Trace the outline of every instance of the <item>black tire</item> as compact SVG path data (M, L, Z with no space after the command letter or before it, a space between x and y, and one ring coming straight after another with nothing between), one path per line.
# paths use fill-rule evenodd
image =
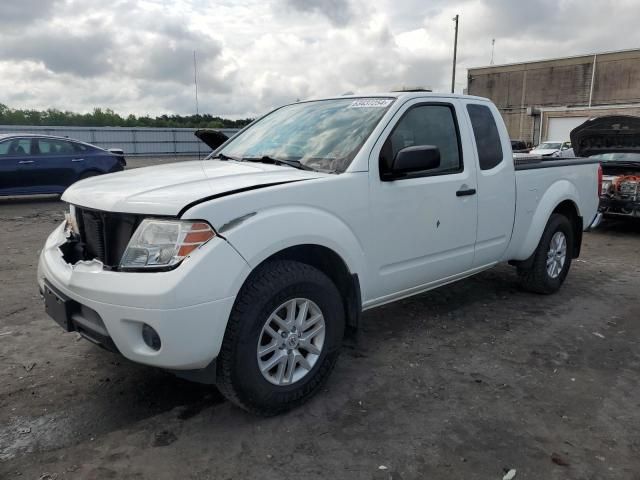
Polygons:
M278 260L268 262L258 268L242 287L233 307L225 333L220 353L217 359L216 383L222 394L233 403L250 412L264 416L270 416L295 408L316 393L333 369L339 353L344 333L345 323L343 302L339 292L334 284L324 273L309 265L293 261ZM306 298L315 303L321 311L325 322L325 335L322 350L311 370L299 380L289 385L276 385L266 380L259 368L257 356L257 347L262 330L271 313L286 301L296 298Z
M573 250L574 233L572 224L566 216L559 214L552 214L546 226L537 248L533 256L533 260L528 267L518 267L518 274L520 278L522 286L529 291L542 294L548 294L555 293L561 286L566 278L571 265ZM563 266L558 275L554 278L547 272L547 255L550 249L551 241L556 232L561 232L565 235L566 241L566 258Z

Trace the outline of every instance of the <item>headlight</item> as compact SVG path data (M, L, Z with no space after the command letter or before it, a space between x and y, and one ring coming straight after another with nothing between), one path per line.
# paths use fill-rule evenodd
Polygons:
M215 232L209 224L201 221L189 221L145 219L140 224L131 238L123 255L120 264L120 269L160 269L177 265L187 256L215 236Z
M75 207L74 205L70 205L69 212L65 213L65 233L68 238L71 235L79 235L79 230L77 222Z

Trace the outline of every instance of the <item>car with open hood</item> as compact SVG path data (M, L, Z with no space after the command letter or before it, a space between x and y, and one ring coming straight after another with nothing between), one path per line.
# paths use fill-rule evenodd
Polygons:
M616 115L594 118L577 127L570 133L577 155L598 160L601 164L603 171L599 210L607 216L628 217L640 218L640 117Z
M292 103L266 114L226 141L215 133L208 138L214 150L208 159L137 169L77 182L61 197L69 206L67 217L48 237L39 258L38 281L47 313L64 328L137 362L169 370L183 377L216 384L226 397L244 409L263 415L275 414L299 405L320 389L336 362L344 336L358 328L363 311L446 285L507 261L515 267L525 289L546 295L558 290L567 277L573 259L579 256L582 236L597 214L598 161L587 159L513 159L508 132L496 107L485 98L422 92L391 92L366 96L353 95Z

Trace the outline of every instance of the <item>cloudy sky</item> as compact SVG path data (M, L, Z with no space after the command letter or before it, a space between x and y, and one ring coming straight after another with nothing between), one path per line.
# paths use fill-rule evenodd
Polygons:
M495 63L504 63L601 51L639 47L640 0L126 0L1 0L0 19L0 102L16 108L55 108L85 112L95 107L111 108L122 114L192 113L195 109L193 82L193 50L197 51L200 111L235 118L255 115L297 99L339 94L349 91L366 93L404 86L423 86L442 92L450 88L454 14L460 14L459 58L456 91L461 92L466 84L466 68L489 64L492 38L496 38Z

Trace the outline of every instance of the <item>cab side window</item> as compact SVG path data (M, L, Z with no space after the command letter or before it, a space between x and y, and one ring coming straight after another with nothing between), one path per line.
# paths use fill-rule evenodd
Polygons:
M38 139L38 149L40 154L59 155L69 154L73 154L74 150L70 142L60 140L48 139Z
M438 147L440 151L440 167L428 171L428 175L435 175L462 171L463 165L457 125L452 105L419 105L411 108L405 113L383 145L380 157L380 169L382 174L390 171L393 161L399 151L406 147L430 145Z
M472 104L468 104L467 109L471 122L478 153L479 163L481 170L488 170L494 168L502 162L503 158L503 154L499 132L493 115L490 109L486 105Z
M22 156L31 154L31 146L32 142L30 138L24 138L20 139L13 139L3 143L1 148L0 153L1 154L9 156ZM6 147L4 146L6 143Z

